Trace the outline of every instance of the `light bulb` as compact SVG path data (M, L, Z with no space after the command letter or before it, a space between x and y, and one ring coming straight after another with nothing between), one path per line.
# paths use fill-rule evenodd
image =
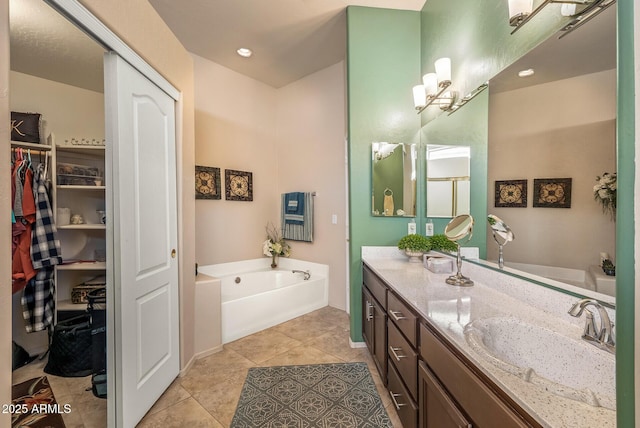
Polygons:
M426 104L426 96L425 87L422 85L417 85L413 87L413 93L414 105L416 109L423 108Z
M437 78L438 85L442 87L445 83L447 84L451 82L451 62L450 58L441 58L435 61L435 67Z
M516 26L533 11L533 0L508 0L510 26Z
M423 76L423 83L427 96L435 96L438 91L437 89L438 81L436 73L428 73Z

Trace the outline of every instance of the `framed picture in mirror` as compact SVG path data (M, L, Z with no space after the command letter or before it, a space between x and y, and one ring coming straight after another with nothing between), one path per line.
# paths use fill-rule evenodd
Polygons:
M495 207L527 207L527 193L528 179L520 179L516 180L495 180Z
M571 208L571 194L572 178L554 178L548 179L534 179L534 194L533 207L562 208Z

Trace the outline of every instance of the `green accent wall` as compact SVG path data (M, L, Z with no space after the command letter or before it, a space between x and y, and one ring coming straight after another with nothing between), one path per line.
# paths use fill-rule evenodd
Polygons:
M419 142L420 120L413 107L411 86L420 81L420 13L416 11L405 11L349 6L347 10L347 58L349 191L350 291L351 339L357 342L362 341L361 306L362 265L361 256L361 246L382 246L395 245L402 236L406 235L409 218L393 217L372 217L371 212L371 144L379 141L413 143Z
M508 25L508 6L506 0L428 0L420 13L353 7L347 9L348 52L347 57L349 165L351 339L361 342L361 247L367 245L394 245L406 232L407 218L373 218L370 214L370 144L375 141L419 142L419 159L424 159L425 145L431 143L472 145L472 214L476 220L474 239L467 245L477 245L486 254L486 224L488 97L491 90L485 91L450 117L431 106L418 117L412 110L411 87L420 82L422 74L435 70L433 64L438 57L451 57L453 88L463 97L553 34L568 20L559 14L560 4L551 4L514 35ZM634 362L635 282L634 254L635 142L634 0L618 0L618 118L617 122L618 196L616 249L617 297L616 323L617 345L617 427L633 427L635 422ZM425 212L424 199L424 167L418 167L416 224L420 233L424 233ZM436 233L441 233L449 219L434 219ZM571 37L579 36L578 29Z
M635 219L634 215L635 181L635 84L634 61L634 0L618 0L618 83L617 152L618 182L616 232L616 348L617 427L635 427L634 347L635 335L635 276L634 255Z

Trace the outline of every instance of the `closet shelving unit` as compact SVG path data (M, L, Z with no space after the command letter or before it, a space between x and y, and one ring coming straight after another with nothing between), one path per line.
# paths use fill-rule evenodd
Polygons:
M51 139L52 157L53 209L62 250L63 264L56 266L56 300L57 316L60 317L62 311L85 311L86 303L71 303L71 291L74 286L106 274L106 264L104 260L106 252L106 225L101 223L98 211L105 211L105 187L104 183L105 145L84 145L56 144L53 135ZM69 208L72 215L82 215L83 222L79 224L66 223L65 219L60 218L59 208ZM69 164L99 171L96 176L70 174L65 169Z

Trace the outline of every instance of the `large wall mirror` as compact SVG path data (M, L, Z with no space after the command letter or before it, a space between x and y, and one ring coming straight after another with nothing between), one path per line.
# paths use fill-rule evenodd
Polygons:
M415 216L416 208L416 172L417 148L415 144L411 144L380 142L374 142L372 146L372 158L371 162L372 178L372 216L392 216L411 217Z
M470 146L436 145L426 145L427 217L443 217L447 218L470 213L470 156L471 150Z
M595 178L616 172L616 7L611 7L578 30L561 39L554 35L490 80L489 94L488 194L487 201L488 213L495 214L508 224L517 237L505 250L505 265L573 285L580 289L600 292L611 296L615 295L615 278L607 277L599 267L602 253L615 261L615 222L594 197ZM487 260L498 260L498 247L489 236L487 240ZM506 185L515 190L513 194L501 197L499 188ZM549 182L563 185L554 196Z

